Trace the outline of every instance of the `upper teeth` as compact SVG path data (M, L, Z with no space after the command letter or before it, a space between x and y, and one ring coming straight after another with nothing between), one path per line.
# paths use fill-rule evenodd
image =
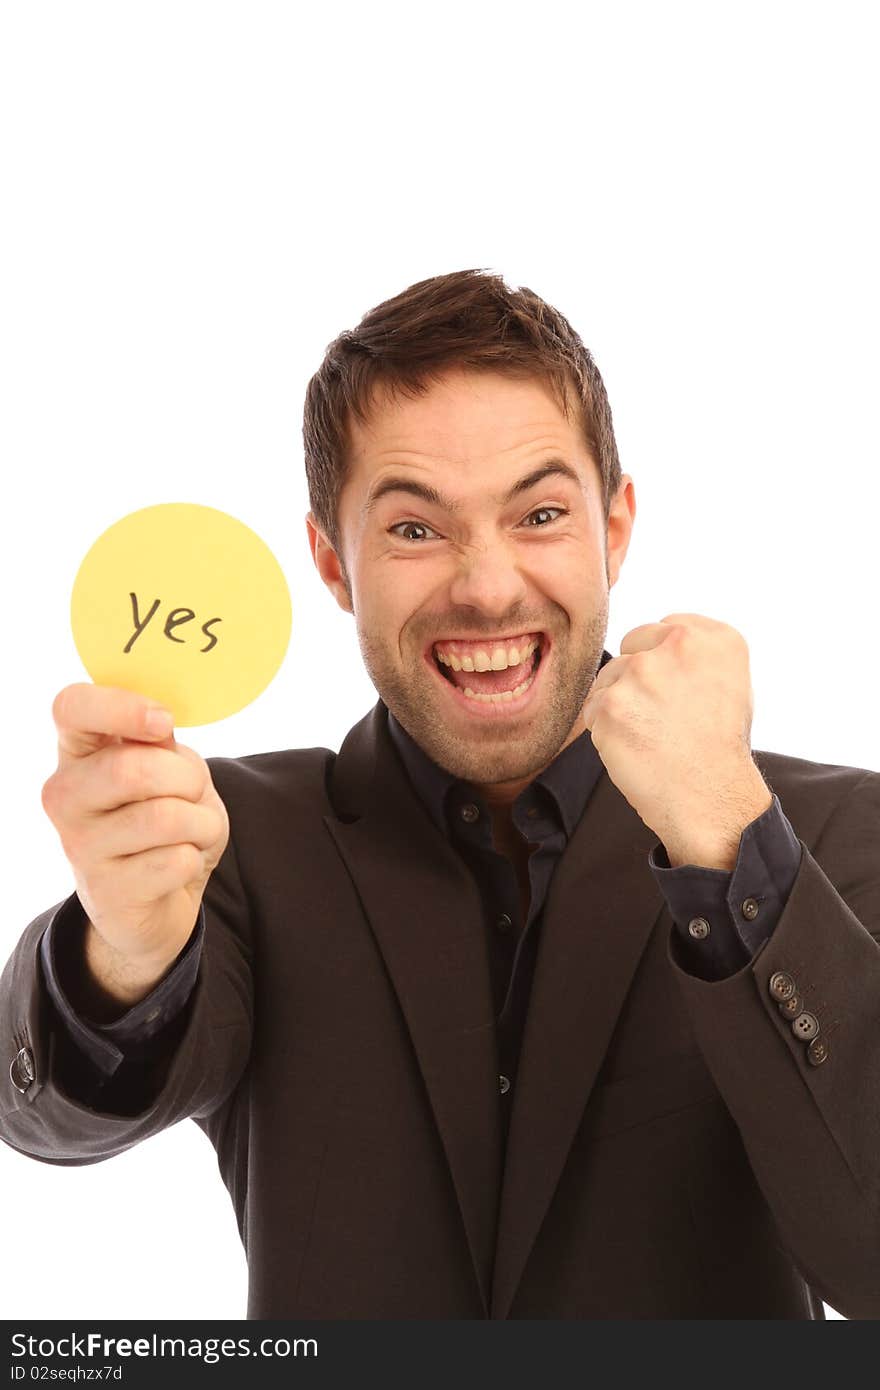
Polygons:
M538 640L533 639L521 648L499 645L491 649L477 649L468 654L443 653L435 647L435 654L441 663L449 665L456 671L479 672L490 670L501 671L526 661L539 645Z

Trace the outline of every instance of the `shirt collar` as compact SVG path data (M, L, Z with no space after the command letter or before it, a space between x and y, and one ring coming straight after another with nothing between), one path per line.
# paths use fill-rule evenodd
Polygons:
M589 731L585 731L563 750L519 795L514 803L514 810L535 797L533 787L542 787L550 796L565 830L566 838L570 837L582 814L590 794L603 768ZM389 733L414 789L442 833L448 835L446 808L449 794L455 789L462 794L466 788L469 799L480 802L478 794L465 782L442 768L431 759L389 710L388 715ZM599 670L613 657L604 649Z

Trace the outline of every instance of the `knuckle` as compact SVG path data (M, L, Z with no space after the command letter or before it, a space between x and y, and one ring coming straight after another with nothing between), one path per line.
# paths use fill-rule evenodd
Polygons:
M56 771L44 784L41 790L41 804L46 814L59 833L77 819L77 808L72 798L71 785L62 772Z
M52 708L52 717L58 726L72 727L82 718L83 702L89 698L89 692L95 687L83 682L77 682L69 685L61 689L54 698Z
M200 777L196 764L202 761L193 750L175 740L173 755L175 762L174 779L178 795L190 798L193 790L200 784Z
M43 785L41 792L41 803L44 811L52 818L57 814L59 802L59 791L57 779L57 774L53 774Z
M204 760L200 760L199 763L193 764L191 774L192 778L191 785L194 800L201 800L211 791L213 784L208 767Z
M56 725L67 723L70 706L72 692L76 689L73 685L64 688L56 694L52 707L52 716Z
M212 782L210 770L206 761L193 750L184 745L178 745L176 751L182 754L187 767L187 791L192 800L200 800L205 794Z
M172 863L187 880L196 877L202 872L203 864L203 858L202 853L197 847L190 843L181 843L172 847L174 852Z
M677 624L671 630L670 639L677 655L684 660L688 660L692 657L695 647L700 641L699 635L691 628L683 624Z
M222 841L228 840L229 832L229 821L225 808L221 803L214 814L212 822L212 843L215 845Z
M622 711L623 705L623 698L619 688L620 682L615 682L615 684L607 688L602 704L602 711L609 719L615 719L619 717Z

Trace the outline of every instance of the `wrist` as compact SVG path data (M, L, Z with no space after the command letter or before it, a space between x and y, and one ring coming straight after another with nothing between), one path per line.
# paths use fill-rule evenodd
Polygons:
M83 1011L97 1022L109 1022L116 1019L151 992L169 969L173 958L134 958L125 955L109 945L90 921L88 921L77 980L78 992Z
M724 801L731 809L723 819L713 818L704 811L693 813L661 837L671 868L689 864L731 872L735 868L743 831L770 808L773 802L773 795L755 766L750 764L754 775L750 777L740 793L725 796Z

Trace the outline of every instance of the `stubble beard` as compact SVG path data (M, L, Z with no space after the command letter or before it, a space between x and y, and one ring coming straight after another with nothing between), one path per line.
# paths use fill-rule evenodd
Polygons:
M420 657L410 677L396 666L386 646L357 624L363 661L371 680L385 705L420 747L435 763L456 777L482 785L530 778L552 762L573 730L601 663L608 622L608 594L606 589L600 607L589 616L583 634L573 639L570 627L560 632L550 630L552 645L548 669L537 675L542 684L533 713L518 724L474 719L471 732L462 736L452 724L447 701Z

